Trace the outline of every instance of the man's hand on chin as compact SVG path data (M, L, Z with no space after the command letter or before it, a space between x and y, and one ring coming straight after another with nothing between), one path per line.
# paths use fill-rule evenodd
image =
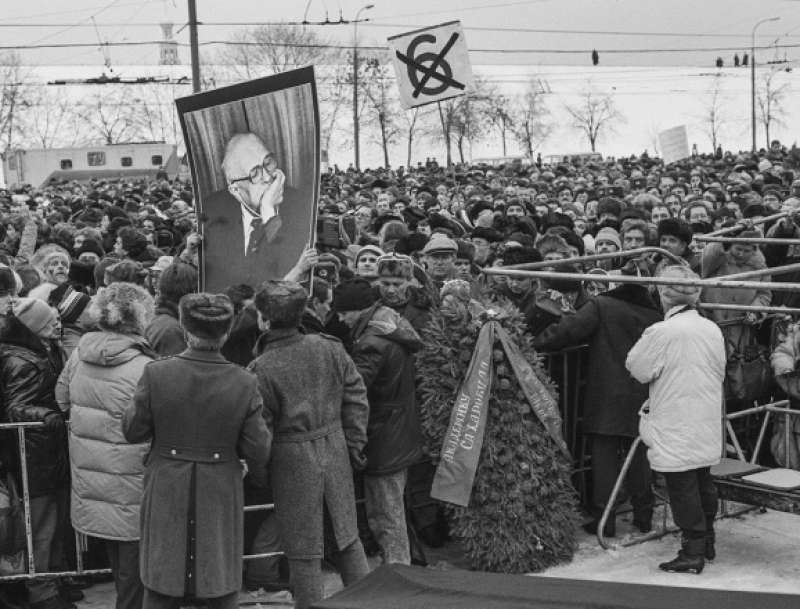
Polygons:
M265 223L271 218L276 215L276 207L282 203L283 199L285 179L285 174L279 169L275 171L275 176L273 180L267 187L263 195L260 200L260 214L263 222Z

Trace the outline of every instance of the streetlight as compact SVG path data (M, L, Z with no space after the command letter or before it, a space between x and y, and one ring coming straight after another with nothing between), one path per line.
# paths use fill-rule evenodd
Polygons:
M755 36L756 30L762 23L778 21L780 17L764 18L759 21L753 26L751 34L751 54L750 58L751 66L751 119L752 141L752 152L755 153L757 149L756 138L756 108L755 77L756 66L755 51Z
M353 113L354 135L354 148L355 166L356 170L360 170L359 135L358 98L358 48L357 27L361 11L373 9L374 4L367 4L358 10L354 22L353 68Z

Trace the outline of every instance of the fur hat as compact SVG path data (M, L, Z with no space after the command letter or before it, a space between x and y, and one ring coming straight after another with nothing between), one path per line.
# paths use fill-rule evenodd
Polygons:
M618 218L620 217L623 207L623 203L620 201L612 197L604 197L599 202L597 208L597 216L600 217L604 214L610 214Z
M541 253L537 249L533 248L514 246L506 249L503 255L503 266L509 266L521 264L541 262L543 258Z
M223 294L197 293L183 295L179 303L179 317L182 328L188 333L199 338L212 339L220 339L230 331L233 323L234 307L229 297Z
M502 241L502 234L498 231L492 228L476 227L470 232L470 238L480 238L492 243L496 243Z
M665 306L665 310L672 307L686 304L693 305L699 300L701 289L699 286L676 285L658 285L657 289ZM658 277L669 278L698 280L699 276L686 266L681 265L667 266L659 273Z
M486 210L490 211L494 211L493 207L490 203L483 201L476 201L467 211L467 215L470 221L473 225L481 212Z
M543 259L549 253L557 252L567 257L571 256L567 242L561 237L553 234L549 234L542 237L537 244L536 247L541 254Z
M290 328L298 326L308 299L308 295L305 289L298 283L280 280L268 280L261 284L255 296L255 302L256 308L264 319L270 322L272 328Z
M474 260L475 254L475 247L473 244L463 240L456 240L457 250L456 259L468 260L471 264Z
M377 262L377 269L378 277L387 277L405 279L410 281L413 277L413 262L408 256L392 254L388 254L379 258Z
M343 312L356 311L368 308L377 301L377 295L371 284L363 278L355 278L340 284L334 288L333 309L338 312Z
M92 300L89 309L89 313L101 329L124 334L130 334L143 335L154 314L154 304L152 296L143 288L132 283L122 282L117 282L99 290Z
M666 235L670 235L675 237L686 244L689 244L692 240L693 235L690 227L685 221L675 218L667 218L660 221L658 225L658 236L659 240Z

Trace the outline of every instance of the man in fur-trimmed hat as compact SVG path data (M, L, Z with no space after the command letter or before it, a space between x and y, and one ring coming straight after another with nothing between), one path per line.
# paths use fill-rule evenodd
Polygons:
M272 436L266 427L256 377L222 357L219 351L233 326L233 305L226 295L201 293L184 295L178 304L181 325L189 348L176 356L154 361L145 367L131 405L124 415L123 430L128 442L139 443L152 438L152 448L146 463L147 482L142 503L141 576L145 589L143 609L178 608L182 598L205 599L211 609L232 609L238 606L238 595L242 582L243 528L244 509L241 459L245 459L252 481L263 485Z

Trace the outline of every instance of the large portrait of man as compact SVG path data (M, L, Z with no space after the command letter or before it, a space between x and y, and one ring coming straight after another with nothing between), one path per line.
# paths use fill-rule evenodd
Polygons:
M193 177L199 223L203 238L200 275L202 290L221 291L230 285L247 284L255 287L264 280L283 277L295 264L304 250L313 240L320 177L318 109L313 68L305 68L210 91L176 100Z

